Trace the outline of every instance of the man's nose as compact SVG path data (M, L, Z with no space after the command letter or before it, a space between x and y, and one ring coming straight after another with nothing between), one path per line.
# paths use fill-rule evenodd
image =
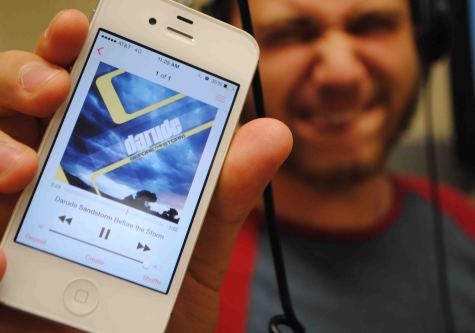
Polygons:
M315 42L314 46L315 56L315 61L312 68L311 78L319 98L323 104L348 104L350 106L358 102L361 97L365 77L367 73L366 67L358 55L357 49L350 37L340 32L330 32L322 40Z

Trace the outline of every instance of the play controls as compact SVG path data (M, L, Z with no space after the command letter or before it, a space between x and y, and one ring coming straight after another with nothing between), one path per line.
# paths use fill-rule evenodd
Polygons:
M72 218L71 217L67 218L69 217L62 215L64 216L60 216L58 217L61 222L62 223L66 223L70 225L71 225L72 221Z
M139 242L136 248L138 250L142 250L144 252L152 250L145 244L143 244Z
M102 239L108 240L111 230L112 229L107 229L104 227L103 226L100 232L99 237L100 238L104 238Z
M99 295L97 287L89 280L81 278L73 281L69 283L65 289L63 297L63 301L64 305L68 311L75 315L81 316L86 315L94 311L98 304L99 300Z

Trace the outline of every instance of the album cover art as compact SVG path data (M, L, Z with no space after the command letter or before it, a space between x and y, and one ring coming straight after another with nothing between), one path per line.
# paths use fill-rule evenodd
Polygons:
M101 62L91 85L57 172L56 179L103 197L116 201L172 222L178 223L187 197L217 112L217 108L150 81Z

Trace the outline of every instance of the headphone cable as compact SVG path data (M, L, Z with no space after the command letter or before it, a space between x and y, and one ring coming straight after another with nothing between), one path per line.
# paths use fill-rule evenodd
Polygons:
M442 213L441 200L439 181L440 181L437 165L437 154L435 146L434 133L432 95L431 97L432 85L430 78L430 69L425 84L422 88L424 104L425 118L425 128L426 136L425 140L427 169L429 176L429 193L432 204L434 246L436 260L437 280L445 330L448 333L455 333L456 329L450 297L450 290L448 278L448 269L446 253L446 246Z
M291 302L282 250L280 239L277 228L274 203L271 183L270 182L264 191L263 198L272 254L280 299L284 314L273 316L269 322L269 333L280 333L279 326L286 326L292 329L294 333L304 333L305 329L297 318ZM257 67L252 84L252 88L257 119L266 117L263 93L259 69ZM248 1L246 0L238 0L240 15L244 30L254 37L254 34Z

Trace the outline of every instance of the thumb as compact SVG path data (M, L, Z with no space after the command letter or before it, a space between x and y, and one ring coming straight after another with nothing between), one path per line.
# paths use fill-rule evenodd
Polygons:
M224 164L219 181L207 214L207 219L202 228L189 269L198 280L214 290L218 290L225 272L234 243L235 238L240 229L242 222L261 197L262 192L267 184L288 155L292 146L292 138L289 129L280 121L273 119L256 119L241 127L235 135Z

